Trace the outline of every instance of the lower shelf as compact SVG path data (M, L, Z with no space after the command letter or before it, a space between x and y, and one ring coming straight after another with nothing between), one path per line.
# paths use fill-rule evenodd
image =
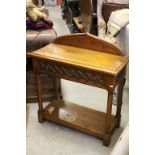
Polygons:
M48 120L73 128L98 137L103 138L104 134L105 134L105 130L106 114L103 112L98 111L88 108L65 101L59 100L55 100L46 107L44 109L43 117L47 120ZM110 122L110 126L111 132L115 129L117 120L114 116L111 116Z

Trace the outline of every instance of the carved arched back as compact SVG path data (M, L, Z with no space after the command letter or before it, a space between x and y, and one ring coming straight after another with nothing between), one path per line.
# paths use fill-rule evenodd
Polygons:
M77 34L66 35L58 37L54 40L54 43L59 44L71 46L83 48L88 49L100 51L105 53L109 53L117 55L123 55L120 49L115 45L99 38L95 36L88 33L75 33Z

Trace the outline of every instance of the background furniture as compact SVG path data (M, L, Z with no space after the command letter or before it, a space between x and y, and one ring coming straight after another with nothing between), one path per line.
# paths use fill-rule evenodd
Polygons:
M62 5L61 3L62 13L62 18L65 19L66 19L66 23L68 26L71 33L78 32L77 28L75 27L73 21L73 17L75 17L79 16L79 4L80 0L63 0Z
M26 33L26 52L31 52L41 48L52 42L56 37L56 32L52 29L49 29L45 30L37 31L31 30L27 30ZM32 59L28 57L27 58L27 63L26 68L27 66L26 81L26 97L27 103L33 102L37 102L38 100L36 90L36 86L34 74L32 66ZM51 78L49 76L45 75L42 74L41 76L43 85L42 90L43 96L43 100L46 101L51 101L53 97L53 82Z
M123 90L126 69L126 65L128 61L128 57L122 55L122 53L120 49L114 45L107 42L99 39L89 34L76 34L72 35L68 35L59 37L54 40L54 42L43 48L34 52L26 54L33 57L33 65L35 73L37 85L38 100L39 102L38 119L41 124L45 120L49 120L60 124L65 125L98 137L103 138L103 144L107 146L110 143L111 135L115 128L120 126L121 111ZM98 111L64 101L60 99L59 92L57 86L55 93L57 99L44 108L43 106L42 99L40 73L51 75L56 79L61 78L77 82L105 89L108 91L107 108L106 113ZM117 105L116 116L111 115L112 109L113 96L114 90L116 86L118 86Z
M57 35L54 29L46 29L42 30L27 30L26 33L26 53L31 52L41 48L52 42L56 37ZM38 101L38 97L36 91L36 85L35 78L32 66L32 59L29 57L25 58L27 59L26 70L27 70L26 77L26 99L27 103L33 102L37 102ZM51 101L54 97L54 79L53 79L47 75L42 74L41 76L42 82L43 88L42 86L43 101ZM48 15L48 11L46 10L47 15ZM35 4L38 4L36 0Z
M123 4L109 3L103 3L102 10L102 15L104 19L104 20L106 23L107 24L109 20L109 18L112 12L117 10L126 9L124 8L129 8L129 5L127 4Z
M123 28L116 37L116 40L118 44L121 49L123 54L129 56L129 24ZM108 3L103 3L101 7L100 5L101 9L102 15L106 23L107 23L109 18L112 11L115 11L121 9L129 8L129 4L124 4ZM127 68L126 82L126 86L128 87L129 77L129 69Z
M102 14L105 22L107 23L109 19L110 15L112 12L113 11L119 10L122 9L129 8L129 5L127 4L123 4L109 3L103 3L102 10Z
M88 32L92 34L97 35L97 0L80 0L80 13L81 21L83 25L84 29L84 32Z
M71 33L86 32L88 32L97 35L97 0L64 0L61 6L62 6L62 15L63 19L66 19L66 22L71 32Z

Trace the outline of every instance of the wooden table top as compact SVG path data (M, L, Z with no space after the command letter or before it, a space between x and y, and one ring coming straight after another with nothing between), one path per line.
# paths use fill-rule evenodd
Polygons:
M75 47L57 44L51 43L46 46L36 51L29 53L26 54L35 58L45 59L46 60L50 60L63 63L80 67L101 72L107 73L113 75L117 75L124 67L128 62L128 57L126 56L120 56L112 54L100 52L101 51L97 51Z

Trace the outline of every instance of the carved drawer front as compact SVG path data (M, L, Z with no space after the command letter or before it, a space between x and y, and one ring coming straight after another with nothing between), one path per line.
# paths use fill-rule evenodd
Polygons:
M77 67L70 66L65 64L47 62L41 61L43 62L38 62L39 64L40 72L44 72L48 74L49 74L62 78L69 80L86 84L103 88L107 88L113 83L115 78L113 76L109 75L104 75L103 73L92 71L85 69Z

